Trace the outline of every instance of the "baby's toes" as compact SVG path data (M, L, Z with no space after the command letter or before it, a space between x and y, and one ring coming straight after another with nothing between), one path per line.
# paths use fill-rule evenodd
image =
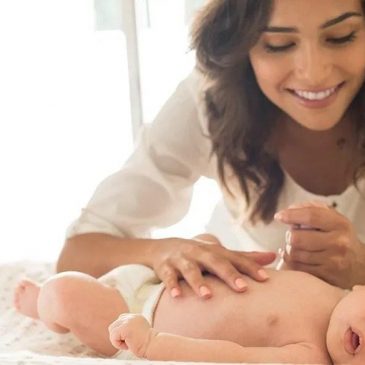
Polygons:
M24 294L25 290L25 286L23 282L24 281L20 281L16 286L14 290L13 301L13 303L16 309L19 310L20 306L20 302L21 298Z
M29 280L25 279L25 280L20 281L15 289L14 294L14 305L17 310L21 313L30 317L34 318L38 318L38 312L37 305L38 297L40 289L39 285Z

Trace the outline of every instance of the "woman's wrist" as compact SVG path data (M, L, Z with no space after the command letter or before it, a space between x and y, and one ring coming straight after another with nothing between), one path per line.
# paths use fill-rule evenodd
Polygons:
M144 252L146 253L143 258L144 262L141 263L152 268L154 267L154 263L160 261L165 252L170 251L173 247L178 245L178 242L182 240L181 238L171 237L167 237L169 238L146 239L146 246Z
M204 234L199 234L193 237L193 240L196 240L204 243L213 244L217 244L221 245L221 243L219 239L215 236L209 233L202 233Z

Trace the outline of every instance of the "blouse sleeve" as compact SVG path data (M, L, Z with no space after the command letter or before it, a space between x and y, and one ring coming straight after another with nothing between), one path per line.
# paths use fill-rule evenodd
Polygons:
M201 77L195 69L190 76L182 82L160 111L154 122L144 127L141 133L135 150L121 170L106 178L97 188L94 194L78 219L69 228L67 233L68 237L78 234L92 232L107 233L119 236L140 237L148 237L152 228L169 226L182 218L188 210L191 201L193 185L201 175L207 175L210 162L211 143L207 135L200 93Z

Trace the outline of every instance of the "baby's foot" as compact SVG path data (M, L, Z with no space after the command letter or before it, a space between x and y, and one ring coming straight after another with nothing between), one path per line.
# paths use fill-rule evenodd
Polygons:
M27 316L37 319L39 318L37 306L38 298L40 287L35 283L31 281L27 280L22 280L17 286L15 290L14 297L14 305L17 310L21 313Z

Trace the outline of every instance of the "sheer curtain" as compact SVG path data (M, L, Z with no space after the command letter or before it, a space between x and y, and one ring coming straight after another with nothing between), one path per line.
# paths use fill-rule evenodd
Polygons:
M147 123L151 122L165 101L174 90L179 82L190 73L195 63L195 54L190 49L189 31L191 22L195 13L204 2L204 0L135 0L138 38L139 42L140 74L143 122ZM219 197L219 192L215 182L202 178L195 184L193 199L188 214L182 221L171 227L154 232L154 237L179 236L188 238L205 230L205 226Z

